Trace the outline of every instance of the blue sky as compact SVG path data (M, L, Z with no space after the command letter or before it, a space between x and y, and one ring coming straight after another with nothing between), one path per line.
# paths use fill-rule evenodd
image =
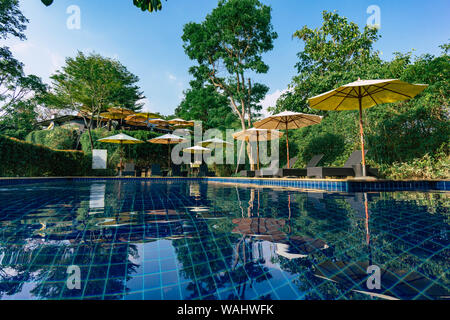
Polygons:
M217 0L169 0L163 3L163 11L155 13L142 12L132 5L132 0L55 0L53 5L47 8L38 0L20 0L22 11L31 20L26 33L28 40L24 42L13 40L7 41L16 57L26 64L25 72L41 76L46 82L52 73L63 65L65 56L75 56L77 51L92 52L119 59L132 72L140 77L140 85L147 99L145 109L167 115L172 113L181 100L183 90L188 88L190 77L187 69L193 64L184 53L181 37L184 24L191 21L200 22L217 4ZM256 80L270 86L269 94L262 103L266 107L273 105L281 92L286 89L295 73L296 54L302 49L302 42L292 38L292 34L303 26L318 27L322 24L322 10L335 10L363 27L370 15L366 12L369 5L377 5L381 10L381 38L375 47L382 52L385 59L390 59L395 51L406 52L414 49L417 55L425 53L439 54L440 50L438 46L450 40L450 1L446 0L419 1L415 0L404 1L396 0L319 0L315 1L299 0L261 0L273 8L272 15L274 28L279 36L275 43L275 49L263 57L270 68L267 74L257 76ZM70 15L66 11L70 5L77 5L81 11L81 30L69 30L66 26L66 22Z

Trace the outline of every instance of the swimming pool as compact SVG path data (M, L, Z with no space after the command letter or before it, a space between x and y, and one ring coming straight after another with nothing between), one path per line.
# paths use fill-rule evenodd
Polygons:
M251 299L440 299L450 296L449 262L450 254L449 228L450 218L450 198L448 192L387 192L351 193L225 184L200 181L130 181L124 180L68 181L0 186L0 299L142 299L165 300L216 299L224 300ZM68 266L79 267L80 288L68 286Z

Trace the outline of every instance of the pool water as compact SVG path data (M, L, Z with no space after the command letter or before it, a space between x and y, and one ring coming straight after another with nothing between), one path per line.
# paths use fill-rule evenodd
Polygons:
M217 299L223 300L256 299L446 299L450 296L450 243L449 239L450 199L448 192L332 193L314 191L212 183L195 181L159 182L153 181L100 180L88 182L55 182L22 185L0 186L0 299L141 299L164 300Z

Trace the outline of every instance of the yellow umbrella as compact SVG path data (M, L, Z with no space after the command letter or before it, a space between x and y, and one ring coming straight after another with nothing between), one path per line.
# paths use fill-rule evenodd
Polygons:
M170 169L170 145L172 144L176 144L188 141L186 139L172 134L168 134L149 140L148 141L148 142L156 144L167 144L168 146L168 163Z
M287 165L290 169L289 140L288 129L297 129L305 127L312 125L318 124L322 121L322 117L317 115L308 114L286 111L275 115L273 115L259 121L254 124L255 128L268 129L279 129L286 130L286 136L287 158Z
M113 120L121 120L121 127L123 124L123 119L124 119L128 116L133 114L134 112L131 110L123 108L109 108L107 112L104 112L99 115L102 116L102 117Z
M364 136L362 114L362 110L372 107L378 104L391 103L411 99L424 90L429 85L419 84L411 84L395 79L373 80L363 80L359 80L340 87L309 99L308 100L310 107L315 109L332 111L349 110L359 110L359 119L363 166L363 175L366 176L364 142Z
M130 115L134 114L135 113L131 110L124 108L110 108L106 110L108 111L103 113L100 115L105 115L104 117L111 119L123 119Z
M160 117L160 115L155 113L147 112L138 112L140 113L135 113L134 117L135 116L137 117L141 120L140 121L144 122L148 124L150 119L155 119Z
M147 126L147 122L146 124L147 119L145 117L141 116L134 114L136 115L130 115L125 118L125 121L129 124L136 126Z
M135 114L137 116L146 118L146 120L157 118L161 117L160 116L159 114L148 112L140 112Z
M252 141L252 142L256 141L257 145L257 166L259 171L259 141L268 141L278 139L284 134L277 130L272 130L252 128L242 131L233 134L233 138L237 140L249 142ZM236 173L239 167L239 163L240 159L238 159L238 165L236 169ZM239 153L239 158L242 151L242 147Z
M154 119L147 120L149 121L147 122L153 124L158 125L166 125L169 123L166 120L158 118Z
M170 120L169 119L168 123L174 125L184 125L188 123L187 121L179 118L174 119Z
M104 113L100 113L100 115L101 117L113 120L118 120L123 119L128 116L126 115L113 113L107 112L102 112Z
M126 121L141 122L145 123L147 120L147 118L136 114L132 114L134 115L130 115L125 118Z
M175 123L174 128L186 128L194 126L194 123L187 122L184 124L176 124Z
M134 138L122 133L120 133L120 134L100 139L98 141L106 143L109 143L120 144L120 164L123 164L122 163L123 153L123 144L136 144L145 143L142 141ZM120 166L120 177L122 174L122 169L121 165Z

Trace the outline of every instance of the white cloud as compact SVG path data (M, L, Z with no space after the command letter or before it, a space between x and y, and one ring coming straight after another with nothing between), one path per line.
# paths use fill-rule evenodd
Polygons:
M142 108L142 111L145 112L155 112L153 104L152 104L148 98L145 98L139 101L139 102L144 104Z
M177 79L177 77L172 74L169 73L168 76L169 80L174 81L178 80Z
M278 89L274 92L266 95L264 99L260 101L259 105L263 106L261 112L263 117L266 117L270 115L269 111L268 113L268 108L271 107L275 107L277 101L280 97L282 95L292 89L288 89L280 90Z
M24 70L26 74L34 74L40 76L46 81L53 73L64 65L65 61L64 57L56 51L53 51L46 47L38 45L30 41L25 42L17 42L11 45L11 50L14 56L20 61L24 63Z
M57 70L62 68L64 66L65 62L65 58L57 53L52 52L50 53L51 67L51 73L53 73Z

